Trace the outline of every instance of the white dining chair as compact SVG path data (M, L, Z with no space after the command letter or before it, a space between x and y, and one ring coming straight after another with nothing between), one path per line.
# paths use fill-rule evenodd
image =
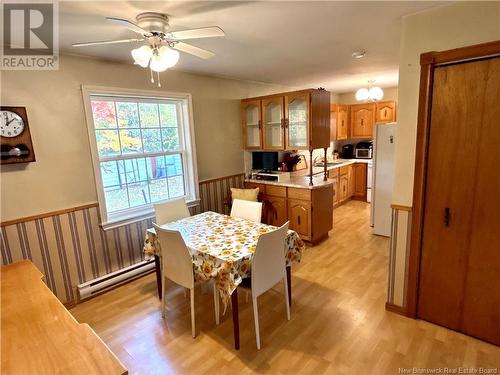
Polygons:
M164 229L153 223L160 245L162 257L162 317L165 318L166 306L166 280L167 278L177 284L190 290L192 337L195 338L195 320L194 297L194 286L195 286L192 257L180 233L181 232ZM213 284L214 295L215 315L216 324L219 325L219 300L215 281Z
M184 198L172 200L154 205L155 215L155 220L157 224L161 225L178 220L191 216L188 208Z
M283 281L287 320L290 320L290 308L288 294L288 287L286 275L285 248L285 241L287 234L289 222L286 222L283 226L271 232L260 235L252 260L251 270L250 289L252 296L252 300L254 315L256 338L257 349L261 349L260 340L258 310L257 297L270 289L280 281ZM244 288L248 288L240 284Z
M262 215L262 202L258 202L236 199L234 199L232 205L230 216L237 217L249 220L260 223Z

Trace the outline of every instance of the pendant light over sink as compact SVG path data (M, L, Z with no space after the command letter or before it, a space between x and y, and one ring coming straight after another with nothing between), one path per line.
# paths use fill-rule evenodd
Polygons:
M357 101L377 101L382 99L384 95L383 91L380 87L376 86L372 86L375 81L376 80L371 80L367 82L369 83L367 88L361 88L357 90L355 96Z

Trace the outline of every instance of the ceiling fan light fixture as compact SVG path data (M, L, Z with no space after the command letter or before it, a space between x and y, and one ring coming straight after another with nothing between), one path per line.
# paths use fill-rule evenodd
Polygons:
M168 69L169 68L168 63L169 62L164 59L163 60L159 54L153 54L153 55L150 62L150 67L152 71L157 72L162 72Z
M180 56L179 52L178 51L173 49L166 46L161 46L158 51L158 54L160 58L167 66L167 68L170 68L176 65L179 60Z
M144 68L148 67L150 61L153 55L153 52L150 46L146 45L142 45L144 46L132 50L131 53L134 60L135 64L137 64Z

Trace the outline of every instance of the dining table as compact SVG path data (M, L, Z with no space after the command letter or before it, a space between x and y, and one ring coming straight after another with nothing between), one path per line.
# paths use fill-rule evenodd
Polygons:
M237 288L244 278L250 277L252 260L260 235L277 229L277 227L245 219L209 211L161 225L162 228L179 231L185 242L192 256L194 276L196 282L203 282L213 279L222 301L225 310L231 300L235 349L239 349L239 333L238 298ZM299 261L306 246L295 231L289 230L285 239L284 250L289 298L291 305L291 264ZM155 257L158 292L161 299L161 256L160 245L154 228L148 228L145 235L144 250L146 257Z

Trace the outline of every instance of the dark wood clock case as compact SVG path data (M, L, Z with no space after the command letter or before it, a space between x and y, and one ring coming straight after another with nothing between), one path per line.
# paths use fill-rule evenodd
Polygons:
M25 107L0 106L0 111L10 111L19 115L22 119L24 123L24 128L21 134L11 138L0 136L0 143L1 153L0 164L26 163L35 161L35 155L32 142L31 137L27 115ZM14 151L20 152L21 156L16 156Z

